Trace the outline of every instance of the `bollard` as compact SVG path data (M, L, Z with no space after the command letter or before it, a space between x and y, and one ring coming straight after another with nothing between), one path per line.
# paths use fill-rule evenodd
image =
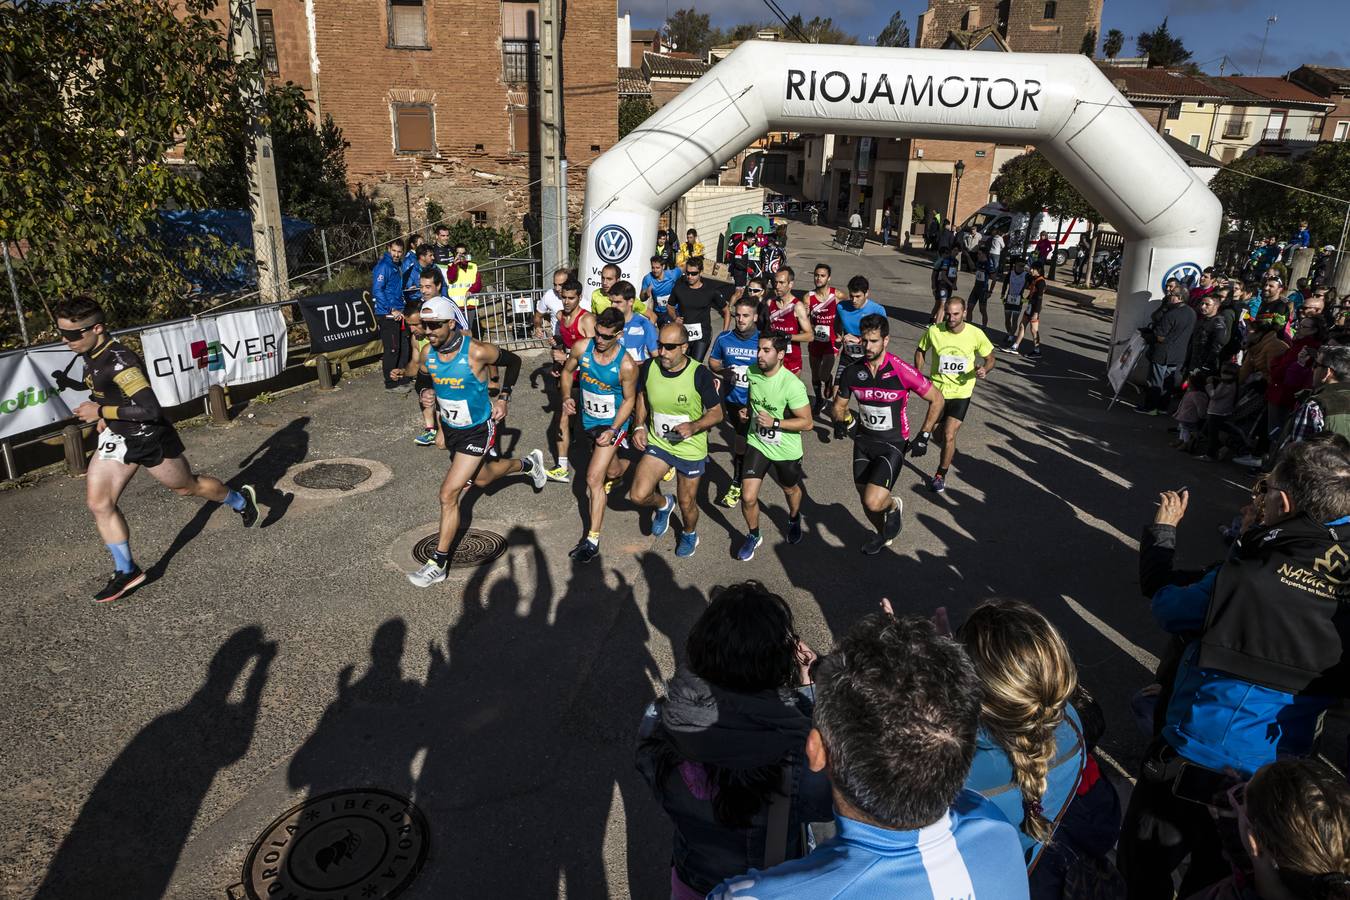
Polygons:
M206 402L208 414L213 425L229 425L228 402L225 387L218 385L213 385L209 388Z
M80 426L75 424L69 424L62 430L62 439L66 466L68 474L73 476L84 475L87 471L87 461L82 430Z
M0 443L0 455L3 459L5 471L5 478L8 480L13 480L17 478L17 467L12 444L8 441L4 441Z
M335 387L333 373L326 356L320 355L316 357L316 370L320 388L326 390L331 390Z

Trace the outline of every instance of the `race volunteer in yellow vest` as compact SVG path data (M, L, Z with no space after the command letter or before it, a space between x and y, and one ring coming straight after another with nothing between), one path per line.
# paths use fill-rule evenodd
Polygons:
M458 243L455 247L453 260L445 268L446 295L469 317L472 335L479 338L479 329L476 313L479 302L478 294L483 290L478 266L470 260L466 246Z

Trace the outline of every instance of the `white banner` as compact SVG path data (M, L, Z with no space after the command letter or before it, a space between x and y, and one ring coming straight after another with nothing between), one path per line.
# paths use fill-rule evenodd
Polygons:
M143 359L151 385L161 406L172 407L205 396L213 383L223 383L214 373L223 373L224 367L215 320L207 319L170 324L142 332Z
M1039 121L1046 81L1045 66L999 61L998 74L991 76L985 67L976 72L964 61L943 62L930 59L899 59L862 55L823 58L819 55L789 54L782 90L782 115L826 119L1035 128Z
M602 270L607 263L620 267L621 278L637 286L648 269L651 251L655 244L656 218L625 211L608 210L589 224L583 238L582 256L584 265L580 275L584 288L583 296L588 298L593 290L600 287ZM711 260L705 268L711 270Z
M287 334L285 320L277 308L244 310L214 318L218 334L219 352L224 365L219 383L234 385L252 383L276 376L284 369L287 355Z
M1108 369L1108 380L1111 385L1116 396L1120 394L1144 352L1146 348L1146 342L1142 335L1136 332L1122 350Z

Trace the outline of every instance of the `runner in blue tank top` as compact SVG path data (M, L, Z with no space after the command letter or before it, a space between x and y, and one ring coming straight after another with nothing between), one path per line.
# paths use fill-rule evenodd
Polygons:
M503 476L519 473L531 475L537 491L547 480L542 452L538 448L522 459L502 459L484 462L496 439L497 425L506 415L508 403L521 366L520 357L489 343L474 340L465 332L463 317L450 300L438 297L425 300L421 310L421 321L430 343L406 370L411 377L424 372L432 379L433 388L421 392L420 398L425 408L435 408L451 464L440 489L441 516L437 548L422 569L408 575L409 582L423 588L446 580L452 544L460 525L459 504L463 490L472 482L482 488ZM501 389L495 402L489 398L489 368L501 366Z
M759 304L756 298L745 295L736 301L733 310L732 330L724 331L717 336L709 353L708 363L713 372L721 377L724 419L733 429L733 464L732 481L719 503L726 508L735 508L740 501L742 489L742 472L747 449L747 437L751 422L748 410L749 371L757 365L759 342L759 332L755 325L758 314Z
M638 365L623 349L624 312L616 305L605 309L596 318L594 339L576 342L564 365L561 381L565 415L575 415L578 410L577 400L572 396L572 384L578 381L580 386L580 411L583 431L591 439L592 451L586 475L590 514L589 530L568 555L583 564L596 559L608 492L614 482L622 476L631 461L620 456L619 451L628 447L627 438L635 403Z

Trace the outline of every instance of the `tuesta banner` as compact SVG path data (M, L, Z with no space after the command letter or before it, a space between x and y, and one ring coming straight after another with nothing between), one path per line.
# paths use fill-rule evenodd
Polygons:
M151 385L162 406L176 406L204 396L212 385L235 385L255 382L278 375L285 366L287 346L285 322L278 309L253 309L207 318L165 325L142 333L143 358Z
M297 300L310 334L311 354L317 355L364 344L379 339L378 325L373 309L363 290L356 289L305 297Z

